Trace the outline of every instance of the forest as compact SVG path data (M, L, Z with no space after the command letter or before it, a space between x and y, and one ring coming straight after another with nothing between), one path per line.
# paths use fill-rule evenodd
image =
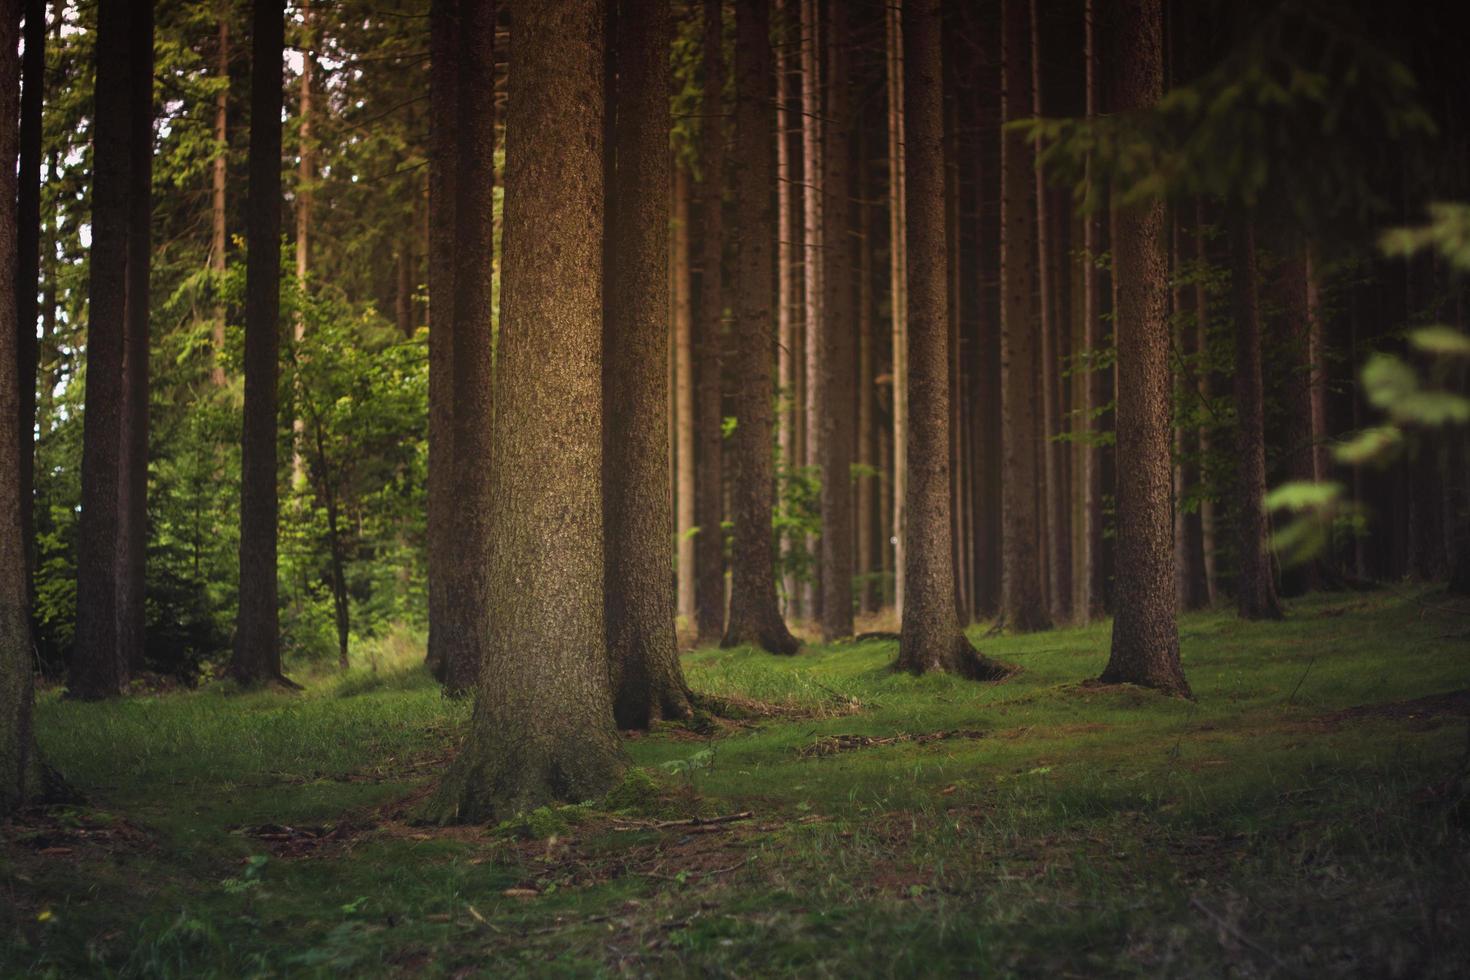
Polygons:
M896 976L1458 977L1470 960L1470 95L1462 73L1470 21L1453 4L1312 0L0 0L0 337L0 975L45 977Z

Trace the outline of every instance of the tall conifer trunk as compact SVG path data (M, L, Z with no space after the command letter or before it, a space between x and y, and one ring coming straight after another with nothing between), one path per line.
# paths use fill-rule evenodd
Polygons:
M907 378L907 278L905 206L904 85L904 49L902 33L902 11L904 0L894 0L886 8L886 61L888 196L890 271L890 296L893 410L891 491L893 505L890 532L893 541L894 601L895 611L901 620L905 602L905 549L906 528L908 411Z
M211 167L211 238L209 265L214 277L213 288L217 297L221 290L226 269L227 235L227 187L229 148L228 139L228 116L230 77L230 0L219 0L217 7L218 28L215 72L220 88L215 100L214 140L216 145ZM217 301L213 310L211 379L216 386L223 386L227 383L223 362L227 311L223 302Z
M19 152L17 219L17 260L15 265L16 341L19 408L19 467L22 534L27 595L33 595L36 552L34 520L34 466L38 349L36 331L38 310L37 297L40 274L42 109L44 92L46 33L46 3L42 0L24 0L24 25L23 86L20 97Z
M673 288L664 288L665 298L659 304L667 337L658 346L666 352L670 377L664 382L666 411L672 438L672 451L666 454L673 464L666 468L671 494L673 521L670 531L674 545L675 563L676 615L692 619L694 607L694 540L689 532L694 526L694 416L692 402L693 377L692 346L696 314L692 272L696 264L692 216L696 191L692 174L682 161L675 160L673 167L660 168L667 178L672 170L673 180L672 208L664 207L663 235L666 248L672 245L671 268ZM609 113L613 113L613 100L618 86L609 88ZM609 142L609 156L618 154ZM609 8L609 18L614 18L614 8ZM617 204L610 196L609 209Z
M1084 385L1084 418L1089 438L1084 444L1079 482L1083 495L1081 541L1083 553L1079 571L1076 607L1079 615L1092 620L1103 615L1106 590L1106 570L1104 560L1103 472L1101 447L1094 444L1098 431L1097 415L1106 399L1104 370L1093 363L1088 368ZM1091 208L1083 217L1083 346L1091 357L1102 349L1105 333L1102 322L1102 297L1098 263L1104 245L1101 211L1098 200L1091 200ZM1099 60L1096 0L1085 0L1084 17L1085 47L1086 117L1093 120L1100 111L1100 85L1097 74ZM1088 186L1093 185L1091 156L1087 160Z
M805 378L804 423L805 436L803 465L816 472L825 487L824 464L828 432L823 412L829 335L824 307L827 252L824 239L825 181L827 176L823 161L824 133L827 123L823 105L822 62L822 6L819 0L800 0L802 121L803 197L804 372ZM805 551L815 559L810 566L810 577L800 585L800 612L810 620L821 620L823 567L821 535L808 534L804 543Z

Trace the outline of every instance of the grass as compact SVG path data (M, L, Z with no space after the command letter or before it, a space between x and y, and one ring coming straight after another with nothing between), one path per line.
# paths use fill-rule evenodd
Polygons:
M892 642L810 647L796 658L703 649L684 659L691 685L749 716L628 739L637 771L607 800L535 812L501 827L434 829L412 824L413 807L451 755L468 706L443 700L408 646L374 670L314 679L303 694L231 692L225 685L95 706L43 696L37 716L42 749L88 801L28 814L0 831L0 975L202 976L707 974L712 975L1457 975L1470 958L1469 695L1433 698L1470 688L1463 608L1431 592L1310 596L1283 623L1249 624L1221 612L1183 618L1183 656L1197 702L1086 684L1105 661L1108 626L982 640L986 652L1025 669L999 686L891 673ZM722 825L662 821L751 812Z

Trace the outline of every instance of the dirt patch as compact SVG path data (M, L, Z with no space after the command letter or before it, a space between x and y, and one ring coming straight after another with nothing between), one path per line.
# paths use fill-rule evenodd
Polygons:
M267 824L231 829L231 833L260 841L275 857L293 859L316 856L324 852L337 853L372 828L363 824L343 823L332 825L298 826Z
M143 830L115 815L96 809L67 805L39 807L26 810L0 825L0 842L19 853L27 852L49 858L57 858L101 852L137 852L152 846L151 838Z
M1382 719L1407 722L1432 727L1444 716L1470 717L1470 688L1457 691L1394 702L1357 706L1329 713L1312 720L1316 723L1336 726L1362 720Z
M900 734L882 737L847 734L821 736L811 743L796 750L798 755L804 758L828 756L851 750L905 743L922 744L952 739L979 739L987 737L988 733L977 730L956 729L922 734Z

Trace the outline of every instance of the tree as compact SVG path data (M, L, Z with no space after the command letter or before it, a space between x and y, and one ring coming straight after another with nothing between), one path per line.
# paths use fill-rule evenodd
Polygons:
M902 24L902 0L895 0L885 10L888 193L892 375L893 432L891 489L893 504L890 532L895 543L893 560L895 611L902 618L905 602L905 559L907 480L908 399L906 358L908 346L905 319L906 314L907 262L905 254L905 214L904 79Z
M678 662L674 628L674 608L668 586L668 545L673 529L668 492L668 457L662 436L667 425L668 291L664 276L669 208L668 98L671 27L668 5L657 0L620 0L607 11L608 62L603 333L603 493L605 618L614 715L619 727L645 729L657 720L688 717L691 699Z
M1038 324L1032 295L1037 263L1034 158L1033 142L1025 133L1009 128L1002 137L1002 353L1003 464L1004 558L1002 617L1008 627L1021 633L1051 628L1041 574L1038 502L1037 396L1034 383ZM1004 0L1002 41L1003 117L1007 122L1027 117L1032 111L1031 74L1027 59L1031 46L1030 12L1027 0Z
M215 278L214 289L221 291L226 270L227 234L227 191L229 154L228 117L230 78L230 29L231 9L230 0L220 0L217 4L217 22L216 77L219 87L215 97L214 156L211 165L211 230L209 266ZM216 302L213 313L212 346L213 365L211 375L214 384L221 387L227 382L223 361L226 329L226 305L222 302Z
M494 93L494 4L480 0L461 0L458 21L458 64L455 164L453 337L453 428L454 534L449 591L451 629L445 654L444 686L450 693L465 693L475 688L490 633L488 596L493 445L493 210L495 126L493 97L474 97L473 93Z
M1103 614L1106 591L1106 568L1104 560L1104 486L1101 448L1093 443L1097 434L1095 421L1106 400L1105 371L1094 365L1083 379L1083 420L1089 440L1084 442L1078 483L1082 491L1082 529L1079 539L1082 549L1079 573L1074 584L1078 594L1073 606L1079 616L1090 619ZM1083 312L1082 344L1090 357L1102 350L1104 338L1102 319L1099 261L1103 247L1101 207L1083 212L1082 302ZM1087 120L1094 121L1099 113L1100 96L1097 69L1099 60L1095 0L1085 0L1084 15L1085 109ZM1085 164L1085 183L1090 190L1093 186L1093 160L1090 151Z
M722 646L757 645L773 653L794 654L800 646L783 622L777 605L772 526L773 482L773 383L772 326L773 272L770 254L775 222L771 197L773 142L770 106L772 71L769 0L754 0L736 6L736 131L742 155L735 179L735 219L732 236L739 244L735 297L734 375L736 386L732 500L735 531L730 609Z
M698 530L695 541L695 618L700 644L717 643L724 628L725 599L722 454L723 450L722 370L721 363L725 302L723 259L723 207L726 146L722 96L725 78L722 0L704 0L703 127L703 164L701 310L695 330L695 455L697 460L694 519Z
M946 671L979 680L1000 680L1012 670L979 654L960 629L956 610L951 532L950 437L950 337L946 268L947 249L944 210L944 140L941 37L942 11L940 0L907 0L903 8L904 78L904 138L909 192L907 213L909 416L906 558L906 591L897 667L916 673Z
M229 670L241 683L284 682L280 657L277 569L278 488L277 483L279 325L280 313L281 157L282 64L284 44L284 5L281 0L254 0L251 69L251 113L247 215L247 259L245 314L244 395L241 480L239 608L234 653Z
M18 362L18 309L15 276L0 276L0 816L12 813L38 793L40 773L32 731L33 669L22 523L20 442L17 423L22 417ZM18 189L15 165L19 143L20 93L19 40L20 0L5 0L0 3L0 201L15 202ZM8 205L0 209L0 269L14 269L17 263L17 211Z
M308 291L313 220L314 182L317 178L313 126L316 26L311 0L300 0L301 21L299 39L302 66L299 78L298 121L298 163L295 190L295 275L298 289ZM301 444L306 441L306 421L298 414L293 421L294 443L292 463L292 487L299 487L305 479L305 465ZM293 340L298 346L303 342L305 327L304 310L298 310L293 320Z
M599 0L548 0L517 8L510 57L516 72L506 127L518 136L507 147L503 276L505 317L499 343L491 497L490 625L469 736L431 804L430 813L441 820L476 821L501 818L551 801L578 801L600 795L616 781L626 763L613 721L605 645L603 591L601 361L604 102L604 23Z
M1102 675L1103 682L1140 684L1187 697L1190 693L1179 660L1172 522L1170 330L1167 310L1168 264L1163 250L1164 204L1161 200L1117 208L1113 218L1113 246L1117 295L1118 395L1117 422L1118 520L1114 627L1109 661ZM1158 101L1162 91L1163 55L1163 18L1160 0L1130 0L1117 6L1115 38L1123 55L1117 62L1116 95L1118 112L1147 109Z
M34 494L34 434L36 418L36 377L38 364L37 321L37 292L40 275L42 116L45 71L46 7L44 0L24 0L24 24L23 87L20 98L20 111L17 225L17 261L15 266L17 365L20 407L19 419L22 540L26 562L27 594L34 592L31 582L35 559Z

